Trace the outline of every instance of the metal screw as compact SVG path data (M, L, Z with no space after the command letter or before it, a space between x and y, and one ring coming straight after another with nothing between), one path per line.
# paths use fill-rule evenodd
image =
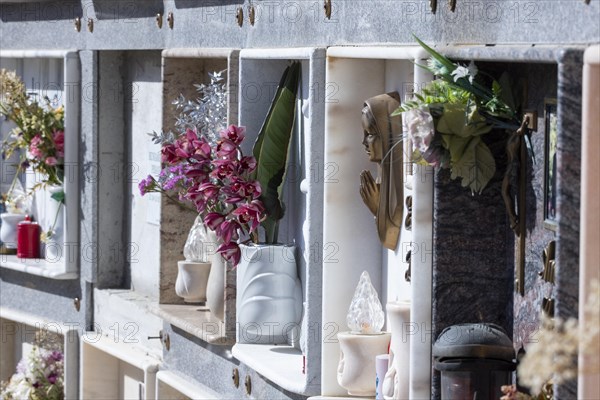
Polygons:
M79 312L80 310L81 301L80 300L78 297L76 297L73 299L73 303L76 310L77 311Z
M169 12L167 18L168 25L170 29L173 29L174 23L174 16L172 12Z
M88 18L87 24L88 30L91 34L93 32L94 28L94 22L92 18Z
M243 11L242 7L238 7L236 17L237 23L239 27L242 27L243 25Z
M161 29L163 24L163 17L162 13L157 13L156 16L156 23L159 29Z
M248 9L249 17L249 21L252 27L255 23L255 8L252 4L250 7L249 5L249 11Z
M170 349L170 338L168 334L169 333L164 333L161 329L158 336L148 336L147 338L148 340L159 339L161 340L163 345L166 349L168 352Z
M430 2L429 3L432 14L435 14L437 10L437 0L430 0Z
M331 19L332 7L331 0L324 0L324 9L325 15L327 19Z
M76 17L74 20L74 27L77 32L80 32L81 30L81 19L80 17Z
M235 367L232 371L232 379L233 383L236 388L239 388L239 370L236 368Z
M246 393L249 397L251 395L251 391L252 387L251 383L251 379L249 375L247 375L245 379L245 387Z

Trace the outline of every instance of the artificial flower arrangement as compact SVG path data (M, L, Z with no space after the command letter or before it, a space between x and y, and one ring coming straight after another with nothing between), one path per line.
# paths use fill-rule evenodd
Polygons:
M140 194L159 192L171 197L170 193L177 192L177 201L194 207L207 227L216 233L219 244L217 251L235 267L242 257L238 242L249 236L256 244L259 240L258 228L261 224L265 228L265 243L277 243L278 224L284 213L284 206L281 198L291 135L295 116L295 102L300 73L300 63L293 63L284 73L270 109L253 149L253 155L244 155L241 146L245 136L245 128L232 125L226 128L226 105L225 88L220 73L211 74L211 83L207 85L196 85L201 95L195 102L181 97L173 103L182 112L175 126L177 133L152 134L154 142L162 145L161 160L164 166L157 179L150 175L139 183Z
M501 400L553 400L553 384L563 384L574 379L580 374L594 374L600 372L600 326L600 283L597 278L590 282L590 293L581 306L587 321L584 331L575 317L564 320L556 317L550 318L543 313L539 331L535 334L536 341L529 346L525 354L519 363L517 370L520 385L530 388L532 396L519 392L514 385L502 387L504 395ZM594 357L588 365L588 370L581 369L576 362L579 352Z
M8 71L3 68L0 72L0 114L8 120L13 122L16 126L11 132L9 136L2 144L3 158L8 159L16 151L21 150L15 176L8 192L3 195L3 201L8 205L7 210L20 199L14 192L18 186L17 182L20 173L30 167L36 172L41 173L41 180L34 185L30 194L36 190L49 185L62 185L64 178L64 107L53 108L48 98L44 98L45 104L41 104L28 94L24 84L14 71ZM58 191L52 194L52 198L62 205L65 201L64 191ZM55 222L46 234L51 235Z
M515 101L513 100L510 82L506 73L498 80L479 70L472 61L467 67L451 61L416 38L417 42L432 56L424 67L438 78L424 87L420 93L415 93L415 99L404 103L393 115L403 114L410 138L414 147L413 161L433 166L437 168L450 168L452 179L461 178L462 186L468 186L473 193L481 193L495 173L496 165L493 155L481 137L496 128L515 131L521 124L517 117Z
M36 341L32 347L30 352L18 363L16 373L12 376L8 382L3 382L0 389L0 400L60 400L64 399L64 358L62 344L54 340L50 340L45 334L38 334Z

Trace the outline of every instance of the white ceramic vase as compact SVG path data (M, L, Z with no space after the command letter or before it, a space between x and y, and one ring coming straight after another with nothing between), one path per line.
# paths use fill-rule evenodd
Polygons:
M382 393L385 400L409 400L410 352L410 302L391 302L387 304L387 310L388 322L392 337L391 340L388 371L385 376L384 380Z
M49 262L59 262L63 256L64 252L64 204L51 198L53 194L63 191L63 186L52 186L48 188L49 195L47 196L46 215L47 226L46 231L52 230L52 234L46 239L45 248L45 259Z
M297 271L294 246L276 245L253 245L249 246L241 245L241 260L237 267L237 295L236 299L237 343L270 344L296 344L299 338L299 332L302 315L302 290Z
M183 298L185 302L194 303L205 302L207 299L207 285L209 274L211 267L211 263L206 263L187 261L178 261L178 273L175 286L175 291L178 296Z
M0 227L0 239L4 245L8 249L17 249L17 231L18 223L25 219L25 214L3 213L0 216L2 223Z
M384 332L380 334L357 334L349 332L340 332L337 336L339 341L340 349L340 358L337 373L337 380L340 386L347 390L350 396L373 397L376 393L376 356L387 353L390 340L390 333Z
M225 284L226 265L225 261L219 253L214 253L212 257L212 263L208 279L206 297L207 297L206 304L212 315L220 321L224 321Z

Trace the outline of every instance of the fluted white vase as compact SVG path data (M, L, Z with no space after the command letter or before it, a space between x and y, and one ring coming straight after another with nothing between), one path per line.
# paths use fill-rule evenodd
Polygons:
M294 344L299 338L299 331L302 314L302 290L297 271L294 246L276 245L241 245L241 260L237 267L237 295L236 299L237 329L237 343L274 344Z

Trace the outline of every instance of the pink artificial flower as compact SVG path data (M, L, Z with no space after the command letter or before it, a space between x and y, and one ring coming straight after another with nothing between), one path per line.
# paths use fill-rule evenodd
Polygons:
M54 131L53 134L53 140L55 145L56 151L56 156L60 158L64 158L64 131Z
M235 267L239 262L241 258L241 251L238 244L234 242L228 242L230 243L225 243L220 246L216 251L221 254L223 258L229 262Z
M210 160L211 152L211 146L203 135L201 138L192 142L194 146L194 153L191 157L199 161L207 160L206 161Z
M236 241L239 237L238 232L241 227L237 221L233 220L224 220L221 224L218 230L218 234L224 243L227 243L232 241Z
M186 166L184 175L188 178L204 183L204 182L208 181L208 173L205 167L207 165L197 162L199 163L194 163Z
M239 145L243 140L245 136L245 132L246 128L242 126L230 125L227 129L220 131L220 137L224 139L228 139L236 145Z
M216 168L212 171L211 175L215 178L223 180L224 179L231 179L236 171L236 164L238 163L231 160L225 159L221 159L219 160L215 160L213 163Z
M166 164L175 164L180 161L180 159L177 155L175 150L175 146L172 144L167 144L169 145L164 145L161 150L161 161Z
M210 182L206 182L206 183L201 184L198 189L198 193L199 192L203 194L205 199L213 199L217 197L219 193L220 189L219 187L214 184Z
M29 151L35 158L40 159L40 160L44 158L44 155L42 151L39 147L42 143L42 139L40 134L36 134L32 139L29 147Z
M55 166L57 163L57 159L55 157L49 156L51 157L47 157L44 162L48 165L51 166Z
M237 145L232 141L228 139L223 139L218 142L217 147L217 157L230 158L232 159L236 157L237 153Z
M254 199L255 199L259 198L262 192L261 184L257 181L252 181L244 184L243 187L242 192L245 197L250 197Z
M242 171L251 172L255 170L257 165L256 159L252 156L245 156L241 158L240 163L240 167Z
M192 158L201 161L206 160L210 158L211 150L210 144L206 140L204 137L198 138L197 134L193 130L187 129L185 136L178 138L174 144L175 153L179 158L184 159Z
M217 230L219 229L221 225L225 220L225 216L219 213L215 212L209 212L204 218L204 222L210 229L214 231L218 234Z
M253 200L251 203L243 204L231 213L239 218L238 219L241 224L250 224L250 232L254 231L258 227L263 216L264 210L262 203L258 200Z

